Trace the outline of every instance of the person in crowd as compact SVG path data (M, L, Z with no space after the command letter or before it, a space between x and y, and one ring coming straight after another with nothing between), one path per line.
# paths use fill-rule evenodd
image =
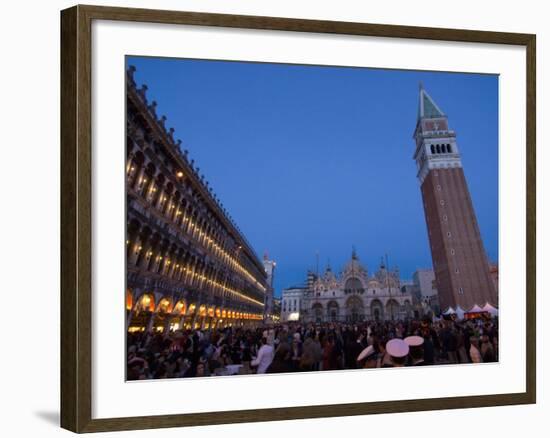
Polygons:
M390 354L387 352L386 347L388 341L386 337L382 337L375 336L375 340L373 345L379 349L380 353L380 368L392 368L393 366Z
M457 341L457 355L458 363L469 363L469 357L466 349L466 345L464 332L461 328L455 326L456 337Z
M449 337L447 341L446 347L448 360L449 363L454 364L458 363L458 335L457 331L455 327L451 325L448 330L449 330Z
M472 336L471 338L470 336L470 348L469 353L471 360L472 363L479 363L483 362L481 354L479 348L479 341L477 337L476 336Z
M273 360L266 370L266 373L283 373L295 371L295 367L293 363L293 358L291 358L292 350L286 342L281 342L278 346L275 352Z
M391 360L393 367L405 367L406 363L409 352L409 347L407 343L403 340L398 338L393 338L387 342L386 346L386 350Z
M205 362L199 362L197 365L195 375L195 377L204 377L208 375L207 368Z
M363 350L368 346L367 335L366 331L360 331L355 329L353 330L346 330L344 333L344 361L343 368L353 369L359 366L356 359Z
M421 323L420 334L424 339L424 359L427 365L431 365L435 363L437 357L436 352L439 342L435 340L438 339L437 335L431 326L431 322L425 319Z
M371 344L361 351L361 352L357 358L356 361L358 365L358 368L379 368L380 364L379 355L375 348Z
M319 369L319 364L322 358L322 351L320 343L316 338L316 335L314 331L311 330L306 333L306 338L303 344L301 358L299 366L300 371L315 371Z
M442 321L440 325L439 337L441 342L441 359L450 363L457 363L456 344L456 336L452 328L452 321Z
M481 344L480 351L483 362L495 362L496 360L493 344L491 343L488 335L483 335L481 338Z
M301 336L300 332L294 332L293 337L291 351L291 365L293 370L298 371L300 367L300 363L302 354L302 345Z
M271 363L273 359L273 346L268 344L268 340L266 337L262 337L262 345L258 351L257 357L251 361L251 366L257 367L257 374L264 374Z
M424 338L416 335L405 337L404 341L409 347L409 354L410 358L409 365L412 366L421 366L426 364L424 357L424 350L423 346L424 342Z
M324 340L323 353L323 359L322 370L334 370L338 369L338 349L335 338L333 334L329 334Z

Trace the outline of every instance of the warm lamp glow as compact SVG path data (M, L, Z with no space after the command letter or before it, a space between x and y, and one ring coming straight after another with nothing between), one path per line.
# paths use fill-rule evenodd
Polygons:
M199 315L202 316L206 316L206 312L207 310L205 305L201 305L199 308Z

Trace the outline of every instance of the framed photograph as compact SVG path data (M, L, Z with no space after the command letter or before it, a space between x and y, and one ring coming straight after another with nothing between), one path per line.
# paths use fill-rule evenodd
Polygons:
M535 275L535 35L344 22L86 6L76 6L61 12L61 426L77 433L536 403Z

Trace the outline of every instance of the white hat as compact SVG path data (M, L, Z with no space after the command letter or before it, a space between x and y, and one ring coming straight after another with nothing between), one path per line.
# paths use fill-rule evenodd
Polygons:
M409 346L406 342L401 339L395 338L387 342L386 346L386 350L390 356L395 358L399 358L407 356L409 352Z
M367 359L371 356L376 352L373 346L371 345L369 345L369 346L362 350L362 351L357 358L357 361L363 361L361 360Z
M413 335L414 336L409 336L404 339L404 342L410 347L418 347L422 346L424 342L423 338L419 336Z

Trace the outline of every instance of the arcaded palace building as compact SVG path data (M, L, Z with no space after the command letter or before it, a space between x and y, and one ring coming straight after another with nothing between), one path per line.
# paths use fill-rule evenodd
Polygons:
M389 269L383 261L377 270L371 274L360 261L354 250L351 258L337 276L329 265L323 274L316 274L309 272L306 284L283 290L282 298L281 321L289 321L296 320L306 323L336 322L359 323L365 321L401 320L414 317L413 296L407 289L402 288L398 269Z
M127 279L126 302L128 330L152 330L161 331L182 328L206 328L254 324L263 320L265 303L271 306L272 298L265 295L272 283L273 269L267 274L264 265L219 200L195 163L181 147L181 142L174 139L174 130L166 127L166 118L156 116L156 102L147 102L145 85L138 89L133 77L134 67L127 70L127 161L126 165L127 197Z
M449 128L447 117L428 94L421 85L419 93L419 105L417 122L414 137L416 146L413 158L416 162L424 207L437 289L442 310L449 309L467 311L476 306L483 307L487 304L498 308L497 285L498 269L490 266L482 241L475 213L462 166L462 162L456 139L456 133Z

